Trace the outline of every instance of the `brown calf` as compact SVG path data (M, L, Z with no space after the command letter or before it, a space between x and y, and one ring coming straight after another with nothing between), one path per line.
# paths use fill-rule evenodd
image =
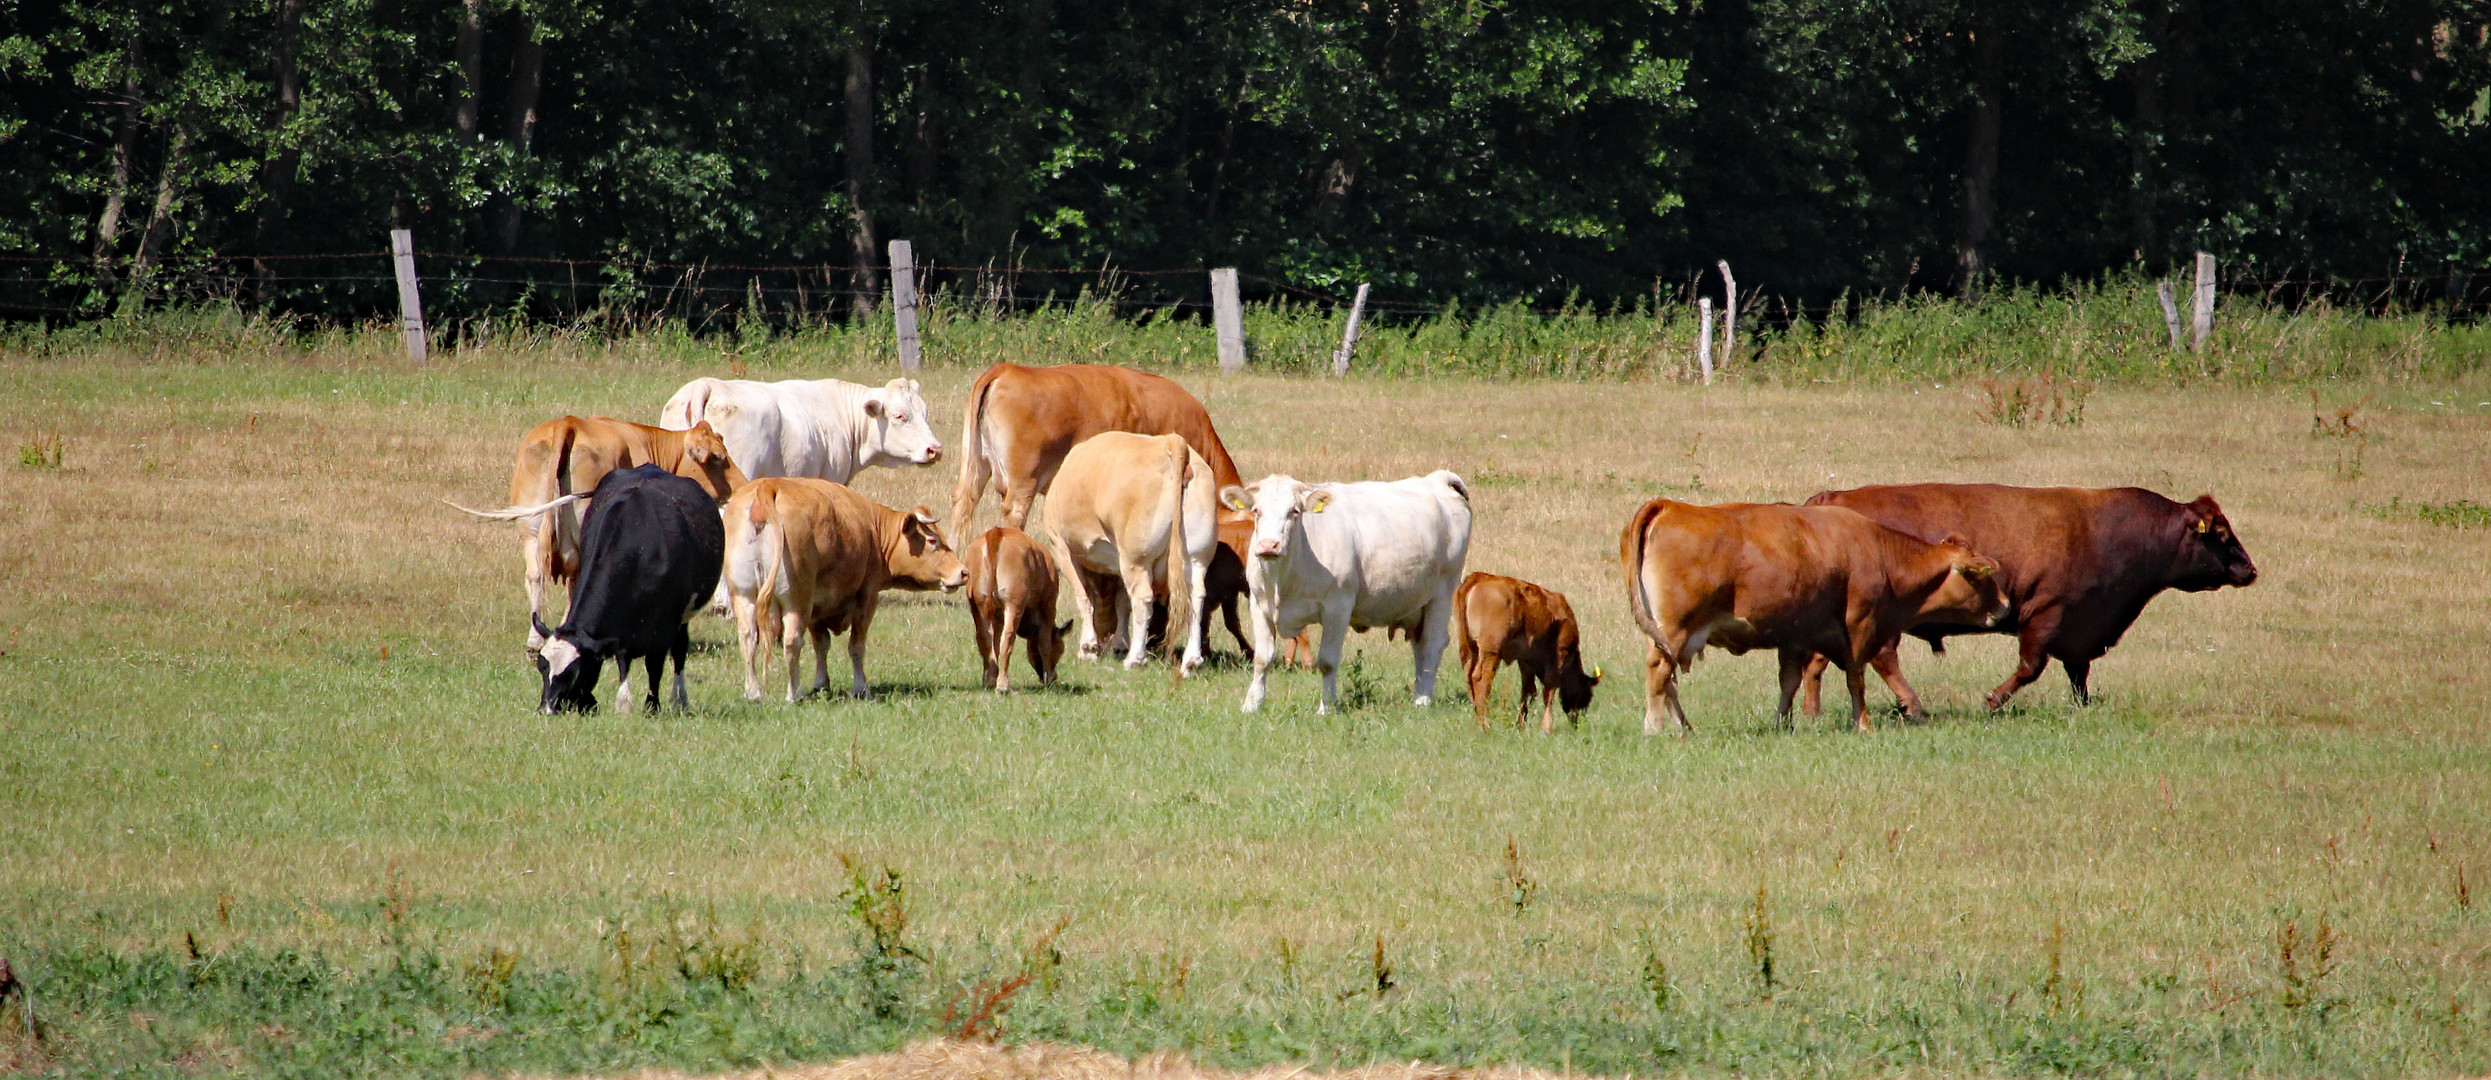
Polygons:
M1072 622L1054 623L1058 577L1053 557L1033 539L1017 528L996 526L980 536L967 550L968 598L986 683L999 693L1009 692L1009 661L1017 639L1028 639L1029 659L1042 685L1055 682L1066 633L1070 633Z
M1587 709L1600 675L1583 671L1578 622L1564 594L1510 577L1475 572L1468 574L1456 589L1452 615L1453 635L1460 651L1477 720L1482 731L1488 729L1488 702L1496 672L1503 662L1514 662L1521 676L1520 706L1515 721L1517 728L1527 721L1535 692L1541 700L1543 734L1553 733L1556 709L1560 701L1571 720Z
M1933 620L1987 627L2008 610L1997 581L1998 563L1955 542L1929 544L1842 508L1749 504L1702 506L1655 498L1633 514L1621 536L1621 566L1631 612L1648 639L1645 734L1658 734L1666 711L1680 735L1692 730L1677 696L1676 681L1710 643L1738 655L1756 647L1778 650L1782 690L1776 717L1787 723L1803 673L1813 655L1821 654L1844 667L1859 730L1870 731L1863 681L1868 663L1915 624Z
M725 509L727 535L724 576L746 671L745 699L760 700L761 627L775 621L779 626L778 643L786 652L788 701L800 700L798 677L804 636L810 634L816 666L815 692L829 687L826 650L830 634L848 632L853 678L851 697L869 697L863 662L869 628L884 589L953 591L965 584L967 572L935 526L938 519L926 507L907 514L864 498L842 485L812 478L764 478L738 490Z

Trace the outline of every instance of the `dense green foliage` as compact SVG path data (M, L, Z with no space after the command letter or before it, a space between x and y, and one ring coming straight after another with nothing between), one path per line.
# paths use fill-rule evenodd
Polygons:
M378 263L262 262L217 286L189 256L372 252L394 224L434 252L740 264L879 262L882 239L912 238L930 264L1171 269L1226 264L1312 288L1370 280L1401 300L1637 297L1726 257L1756 286L1790 296L1948 286L1973 267L2034 281L2170 259L2201 246L2259 274L2447 276L2482 264L2491 196L2470 180L2491 171L2485 5L2478 0L2275 3L2246 0L1582 0L1550 4L1098 4L1072 0L610 0L10 0L0 45L0 246L36 258L6 272L101 287L6 290L15 315L98 309L132 274L279 295L299 310L375 311L387 292L305 279L380 276ZM543 264L486 263L468 272L489 281L547 276ZM1142 282L1169 296L1200 288L1191 276ZM514 286L447 302L513 300ZM811 297L862 282L814 280Z

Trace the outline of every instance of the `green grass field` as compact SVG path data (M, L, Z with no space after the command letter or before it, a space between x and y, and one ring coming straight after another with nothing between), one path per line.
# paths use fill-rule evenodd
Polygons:
M518 434L561 412L644 419L693 375L889 377L843 348L521 345L448 353L417 371L376 334L295 346L244 339L19 347L0 355L0 432L22 448L0 486L0 951L33 990L35 1039L14 997L0 1011L0 1070L102 1074L468 1075L828 1059L945 1031L1188 1051L1212 1063L1515 1062L1609 1074L2453 1075L2491 1070L2491 775L2485 735L2491 546L2490 381L2125 381L2093 388L2078 423L1999 424L1988 390L1946 379L1817 383L1756 370L1708 391L1667 381L1536 382L1184 372L1248 475L1384 479L1450 466L1472 481L1478 517L1470 564L1568 591L1608 678L1578 730L1478 732L1455 679L1436 708L1410 708L1408 650L1377 635L1353 641L1342 715L1316 717L1312 674L1278 674L1264 714L1237 713L1246 674L1229 662L1172 691L1163 672L1070 662L1063 686L1001 698L981 690L965 608L955 596L888 601L868 663L876 700L746 705L728 627L696 622L691 715L537 717L514 533L438 503L499 504ZM2055 670L1998 715L1977 704L2012 663L2007 639L1959 639L1943 660L1912 643L1904 658L1935 719L1859 737L1830 718L1774 729L1772 659L1712 655L1685 681L1694 739L1640 736L1640 648L1615 585L1616 529L1642 499L1798 499L1824 487L1919 478L2141 486L2220 497L2264 575L2253 589L2162 597L2093 674L2099 705L2074 709ZM860 477L860 491L896 506L948 504L952 467ZM925 378L947 442L978 353Z

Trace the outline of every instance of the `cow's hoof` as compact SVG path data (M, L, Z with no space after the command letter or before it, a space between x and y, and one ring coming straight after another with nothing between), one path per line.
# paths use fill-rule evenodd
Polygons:
M1428 695L1419 695L1414 697L1413 701L1414 707L1427 707L1432 705L1432 696Z
M1122 661L1122 666L1127 670L1133 670L1142 667L1149 662L1147 658L1133 657L1128 657Z

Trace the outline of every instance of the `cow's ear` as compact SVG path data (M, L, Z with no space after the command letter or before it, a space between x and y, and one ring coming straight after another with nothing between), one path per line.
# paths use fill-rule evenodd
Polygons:
M1999 565L1993 559L1977 555L1971 559L1957 565L1957 569L1969 579L1978 580L1992 577L1999 570Z
M1329 493L1318 489L1306 492L1301 498L1301 508L1308 513L1321 513L1327 508L1331 500Z
M1219 501L1222 506L1235 511L1249 512L1253 507L1243 486L1231 484L1222 488L1219 493Z
M862 408L868 417L878 419L885 415L885 405L879 397L867 397Z
M1068 619L1061 623L1056 629L1056 634L1060 637L1070 634L1074 625L1073 621Z
M698 464L707 465L711 460L713 455L708 446L704 443L697 441L688 441L686 453L691 460Z
M1971 541L1960 533L1950 533L1940 541L1940 545L1960 548L1968 551L1972 549Z

